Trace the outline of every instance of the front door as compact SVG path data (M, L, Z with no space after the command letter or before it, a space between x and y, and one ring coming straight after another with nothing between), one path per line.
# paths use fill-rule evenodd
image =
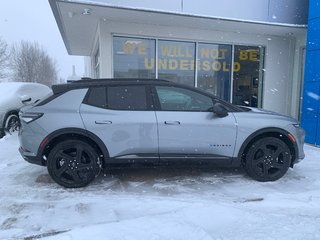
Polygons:
M161 159L189 159L193 158L197 159L201 158L208 159L230 159L233 155L236 138L236 128L235 119L232 113L223 118L218 117L212 112L213 102L214 100L206 95L185 88L166 86L155 86L156 98L159 103L159 109L156 113L159 135L159 153Z

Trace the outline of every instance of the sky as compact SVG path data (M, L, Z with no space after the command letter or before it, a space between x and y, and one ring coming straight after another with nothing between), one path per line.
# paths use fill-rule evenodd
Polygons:
M50 7L48 0L30 0L26 1L22 0L8 0L10 1L0 0L0 6L1 10L0 17L0 37L9 44L18 43L22 40L35 41L39 43L57 63L60 78L67 79L72 73L72 66L75 65L77 76L83 76L84 72L84 58L81 56L72 56L68 55L67 51Z

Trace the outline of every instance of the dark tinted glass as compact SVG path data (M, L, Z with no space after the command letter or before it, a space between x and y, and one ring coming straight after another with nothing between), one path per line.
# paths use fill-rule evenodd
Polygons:
M106 88L104 87L94 87L89 90L88 96L85 102L86 104L102 108L106 108Z
M234 61L233 88L233 98L232 102L237 105L249 106L254 107L261 107L262 105L263 69L264 49L263 47L245 46L237 46L236 44L234 54Z
M146 94L145 87L143 86L117 86L113 87L108 87L107 91L108 101L108 108L112 109L121 110L146 110L147 108Z

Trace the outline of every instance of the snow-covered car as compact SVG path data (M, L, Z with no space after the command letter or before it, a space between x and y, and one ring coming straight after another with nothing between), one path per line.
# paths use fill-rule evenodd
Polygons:
M42 84L37 83L15 82L7 82L3 83L0 83L0 138L4 135L6 131L11 132L17 131L19 129L20 123L18 114L21 107L27 105L32 104L38 101L52 92L52 91L49 87Z

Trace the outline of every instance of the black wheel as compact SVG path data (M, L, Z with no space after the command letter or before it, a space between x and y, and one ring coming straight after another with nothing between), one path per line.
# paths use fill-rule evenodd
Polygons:
M63 186L67 188L74 188L83 187L87 185L94 180L100 171L100 162L99 157L95 149L91 146L85 142L78 140L67 140L58 144L53 148L49 154L47 167L50 175L54 181Z
M4 127L5 131L10 133L10 134L14 132L19 131L20 127L20 120L18 116L19 115L13 114L9 114L11 115L8 115L5 121Z
M245 162L245 169L249 176L256 180L265 182L266 181L274 181L282 177L287 171L291 163L291 158L292 158L290 150L286 143L279 139L274 137L266 137L255 142L251 145L246 155Z

